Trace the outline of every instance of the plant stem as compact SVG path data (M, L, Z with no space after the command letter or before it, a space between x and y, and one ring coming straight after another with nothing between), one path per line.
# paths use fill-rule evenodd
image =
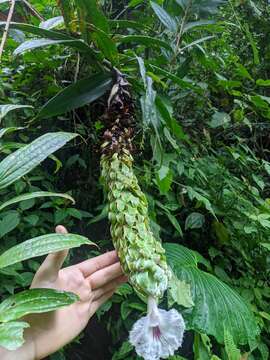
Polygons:
M189 13L190 7L192 3L192 0L189 0L189 1L185 10L183 18L181 22L180 28L176 38L176 42L175 51L172 61L172 63L174 63L178 54L178 50L180 45L182 41L183 31L184 33L184 27L187 21L187 20Z
M10 0L10 7L6 23L3 34L0 46L0 62L1 60L5 44L7 39L9 28L12 18L14 11L15 5L15 1L17 0Z

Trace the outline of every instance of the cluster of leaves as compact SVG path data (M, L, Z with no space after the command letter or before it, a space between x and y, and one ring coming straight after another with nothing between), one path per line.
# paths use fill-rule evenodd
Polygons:
M28 23L10 23L11 32L0 76L4 83L0 85L1 103L0 115L5 116L5 128L1 131L12 140L1 144L1 152L6 152L33 137L37 137L52 128L79 133L81 140L61 155L62 162L55 158L60 181L50 166L37 171L35 176L17 180L13 189L1 193L4 200L14 204L10 197L16 195L20 205L16 210L6 211L1 214L0 235L4 237L3 250L19 240L15 238L14 229L22 234L29 231L35 236L47 233L53 224L63 221L77 228L73 219L85 219L87 232L98 228L100 235L98 242L102 250L112 246L103 228L107 213L98 179L99 161L98 149L104 125L99 119L106 107L107 93L114 81L114 67L125 73L132 88L137 111L136 154L136 172L148 200L153 232L165 242L168 261L174 273L164 306L177 306L182 311L190 331L191 342L172 359L247 359L267 359L269 355L269 301L270 297L269 274L269 253L270 209L268 179L270 174L268 128L270 113L268 47L265 34L269 31L270 6L262 1L179 0L157 1L133 0L129 1L59 0L59 6L49 1L35 4L47 20L41 22L30 15ZM105 321L112 338L111 352L113 360L137 358L126 338L131 325L147 309L129 286L124 284L98 314ZM34 202L35 194L45 190L52 193L57 186L73 195L77 202L77 209L71 208L63 198L48 202L41 208ZM16 267L15 286L10 289L3 281L3 293L28 285L30 276L24 267ZM10 111L19 104L31 104L39 109L34 113L26 107L20 121ZM30 198L21 203L25 188ZM27 264L33 272L37 264L32 262ZM12 53L16 56L14 69L11 63ZM54 209L54 216L50 212L45 209ZM88 211L97 213L94 218Z

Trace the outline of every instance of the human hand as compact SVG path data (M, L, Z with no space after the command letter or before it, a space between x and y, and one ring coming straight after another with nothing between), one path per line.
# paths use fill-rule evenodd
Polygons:
M117 255L115 251L109 252L97 257L85 261L76 265L61 269L68 252L65 250L53 254L49 254L37 272L32 283L31 288L48 288L72 292L78 295L81 300L69 306L56 311L42 314L31 314L24 319L30 324L30 328L25 331L26 343L21 351L21 359L34 360L42 359L58 350L78 336L86 326L89 320L99 307L111 297L119 285L128 280L123 274ZM61 233L67 233L67 230L62 226L57 226L56 232ZM10 356L3 359L16 359Z

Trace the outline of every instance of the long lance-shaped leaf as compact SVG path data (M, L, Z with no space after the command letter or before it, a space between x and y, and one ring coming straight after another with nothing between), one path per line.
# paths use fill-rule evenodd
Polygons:
M70 195L66 194L49 192L43 191L39 191L41 192L36 192L25 194L20 195L13 198L0 205L0 211L9 206L16 203L27 200L36 198L45 197L58 197L65 198L71 201L74 205L75 201Z
M52 29L58 26L63 24L64 23L64 19L63 16L56 16L58 17L54 17L40 23L39 26L40 28L48 30Z
M59 132L55 133L48 133L42 136L35 140L31 143L16 151L5 158L0 164L0 189L4 188L11 184L20 178L28 173L50 155L63 146L77 135L75 134L63 132Z
M45 29L32 25L21 23L12 22L10 25L10 29L14 29L19 30L33 34L42 37L41 41L48 40L59 40L58 44L63 44L68 45L75 48L80 51L85 52L89 54L89 58L91 61L94 60L96 61L100 59L99 54L84 42L73 37L69 35L59 31L49 30ZM5 22L0 22L0 29L5 27ZM29 46L28 41L26 46ZM55 42L49 45L56 44ZM35 41L35 39L30 41ZM63 42L59 41L62 40Z
M4 324L0 324L0 346L5 348L8 350L13 351L17 349L23 345L24 341L23 337L23 333L24 329L30 327L28 326L30 325L25 322L19 321L15 321L13 322L9 322Z
M3 268L25 260L55 252L66 249L75 248L80 246L84 244L89 245L95 245L93 242L82 236L73 234L47 234L28 240L9 249L3 253L0 257L0 268Z
M11 22L10 27L10 29L15 29L30 33L44 38L56 40L77 40L72 37L62 32L58 31L49 30L41 28L40 27L28 24L22 23ZM4 28L6 23L7 22L0 22L0 28Z
M169 43L166 42L162 40L152 37L141 35L125 35L127 36L122 36L117 39L120 44L125 43L130 43L132 42L140 44L147 46L155 47L160 48L164 48L170 51L172 51L172 48Z
M10 127L8 128L4 128L0 129L0 137L1 139L4 135L15 131L25 129L22 127Z
M11 111L23 108L32 108L32 106L27 105L23 105L7 104L3 104L5 105L0 105L0 122L4 117L4 116L8 114Z
M75 48L80 51L84 52L88 52L92 54L96 55L92 49L85 43L81 40L63 40L41 39L31 39L33 40L28 40L24 42L16 48L14 52L13 51L14 56L16 56L25 52L26 51L33 50L39 48L41 48L53 45L64 45L69 46Z
M52 311L70 305L79 300L78 296L72 293L68 292L59 291L50 289L30 289L32 290L27 290L12 296L3 301L0 305L0 322L4 322L4 323L22 318L24 316L34 313L42 313Z
M167 29L174 33L177 31L177 24L176 19L169 14L167 13L168 12L156 3L152 1L150 1L150 4L153 10L159 19Z
M54 97L47 102L40 111L37 118L43 118L50 117L64 113L75 109L81 107L94 101L103 95L107 91L111 88L112 80L111 74L107 73L102 73L93 76L89 78L81 80L69 86L60 92Z

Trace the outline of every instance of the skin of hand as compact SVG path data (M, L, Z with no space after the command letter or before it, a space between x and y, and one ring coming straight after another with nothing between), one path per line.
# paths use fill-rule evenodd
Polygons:
M69 306L56 311L42 314L34 314L27 316L24 320L30 324L30 328L26 329L25 334L25 344L19 349L13 352L7 351L0 348L0 358L4 360L11 360L20 358L20 360L39 360L55 352L78 336L86 326L89 320L102 304L106 302L113 294L119 285L127 281L127 278L123 274L117 255L115 251L109 252L102 255L72 266L61 269L68 252L65 250L53 254L49 254L35 275L32 283L31 288L48 288L72 292L78 295L81 300ZM68 231L62 226L57 226L56 232L64 234Z

